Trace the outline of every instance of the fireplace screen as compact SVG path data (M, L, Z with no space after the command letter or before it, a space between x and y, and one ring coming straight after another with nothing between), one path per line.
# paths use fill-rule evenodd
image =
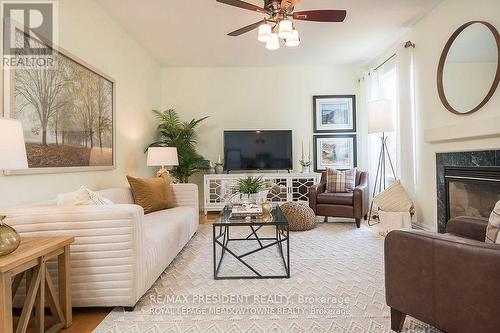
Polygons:
M500 182L477 181L454 179L450 179L448 183L448 192L449 198L448 213L448 217L452 218L460 216L489 217L495 205L500 199Z

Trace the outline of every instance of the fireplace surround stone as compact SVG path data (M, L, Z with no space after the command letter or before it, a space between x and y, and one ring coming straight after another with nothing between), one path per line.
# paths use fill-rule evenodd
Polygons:
M441 153L437 153L436 158L437 184L437 198L438 232L443 233L445 232L447 220L447 201L445 171L446 167L500 167L500 150L486 150L482 151L457 152Z

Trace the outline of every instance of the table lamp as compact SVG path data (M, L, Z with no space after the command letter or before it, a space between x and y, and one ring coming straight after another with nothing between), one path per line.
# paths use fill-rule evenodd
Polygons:
M16 170L27 169L28 165L24 138L22 126L20 122L16 120L6 119L1 118L0 121L0 170ZM18 248L21 239L18 233L11 227L3 223L5 216L0 215L0 257L11 253Z
M381 133L381 144L376 175L372 197L373 198L379 193L386 189L386 161L388 160L395 180L396 178L395 170L387 145L387 141L388 137L384 134L395 130L393 107L393 101L386 99L381 99L379 100L374 100L368 103L368 131L370 134L377 133ZM372 200L368 220L369 226L373 208L373 202Z
M147 166L159 166L161 167L157 173L157 177L162 177L165 175L169 176L169 171L164 166L171 167L179 165L178 158L177 148L173 147L150 147L148 150L147 162Z

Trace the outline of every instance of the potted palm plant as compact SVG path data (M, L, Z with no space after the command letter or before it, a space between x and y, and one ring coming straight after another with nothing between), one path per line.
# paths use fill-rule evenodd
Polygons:
M164 111L153 111L159 121L158 130L159 140L151 144L149 147L176 147L178 152L179 165L171 171L172 176L182 183L187 183L192 175L200 171L209 169L210 165L208 161L196 151L197 136L196 129L202 121L206 120L209 117L205 117L198 119L193 119L189 122L181 121L176 111L172 109Z

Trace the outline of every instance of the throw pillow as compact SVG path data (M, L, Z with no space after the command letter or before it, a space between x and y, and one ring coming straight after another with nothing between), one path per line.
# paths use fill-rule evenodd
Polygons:
M110 200L105 198L97 193L90 190L84 186L81 186L80 189L74 192L59 194L57 197L57 206L65 206L88 205L111 205L114 203Z
M143 179L126 176L130 185L135 204L143 207L145 215L146 214L174 207L174 202L171 183L162 177L157 178Z
M330 168L327 168L326 172L327 186L327 192L335 193L342 192L352 192L356 185L356 174L357 170L356 168L343 171L338 170Z
M485 243L493 243L500 244L500 200L496 205L493 211L490 216L489 222L487 227Z
M373 200L378 207L383 211L388 212L409 212L413 206L413 202L402 185L399 180L394 182L391 186L384 191L378 194Z

